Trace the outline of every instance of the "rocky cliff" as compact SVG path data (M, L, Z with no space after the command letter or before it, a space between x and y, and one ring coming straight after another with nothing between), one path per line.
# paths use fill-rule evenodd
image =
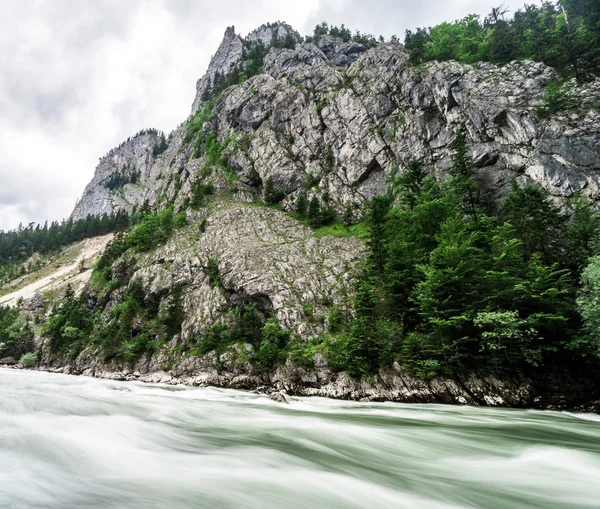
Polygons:
M218 99L208 128L214 132L221 143L236 138L244 143L230 144L225 154L232 169L246 186L260 188L269 176L292 200L311 172L319 182L313 192L329 203L339 215L350 202L358 205L384 189L392 168L402 169L410 158L418 157L434 167L441 179L449 165L449 145L458 126L464 125L469 133L470 149L479 170L478 176L488 188L500 197L512 178L541 185L557 198L571 196L576 190L597 200L599 196L598 162L600 85L597 81L574 88L579 107L543 120L535 112L541 104L545 88L557 76L554 70L540 63L525 61L498 67L488 63L470 66L453 63L431 63L418 67L410 67L402 44L385 43L373 48L325 36L315 44L299 44L293 49L272 47L264 59L264 72L225 90ZM190 146L183 143L184 124L169 137L169 149L160 157L152 157L151 148L156 142L156 135L137 136L102 159L73 214L74 218L140 206L145 199L153 206L165 199L182 201L188 183L199 176L208 163L201 154L192 158ZM274 32L293 33L285 24L253 31L244 41L230 26L205 75L198 82L192 112L204 108L203 95L213 86L216 75L224 76L245 68L244 54L259 40L267 46L275 37ZM105 189L104 181L130 164L142 173L139 181L116 190ZM176 196L173 176L179 173L184 192Z
M321 237L287 214L302 192L338 217L349 210L359 220L366 200L385 191L392 171L402 171L414 156L435 168L437 178L443 179L450 165L451 143L458 127L465 126L478 178L492 195L501 200L511 180L534 183L547 189L558 201L579 191L595 200L600 199L600 110L600 81L574 86L578 107L549 117L538 115L546 87L557 77L554 70L538 62L522 61L499 67L485 63L471 66L450 62L411 67L402 44L382 43L373 48L324 35L315 43L300 43L298 34L285 24L265 25L242 39L230 26L205 75L198 81L191 116L166 138L152 130L138 134L102 158L72 216L77 218L139 208L145 203L158 209L173 203L176 210L186 210L188 226L156 250L130 260L131 267L113 266L110 277L141 281L145 293L168 307L173 287L181 286L185 318L179 336L154 356L145 356L132 368L118 363L104 364L92 346L69 362L68 371L105 376L253 388L266 384L300 393L341 397L529 406L542 405L532 381L503 382L485 378L424 383L406 376L399 366L381 371L371 383L356 384L343 374L332 374L322 357L315 357L313 366L307 368L288 363L266 376L256 374L247 361L252 345L237 346L227 353L192 357L174 352L179 341L196 337L215 323L227 322L232 308L251 303L263 314L272 316L303 340L321 334L326 326L326 307L335 304L345 308L350 279L365 250L361 239ZM280 211L252 205L268 180L284 194ZM186 208L197 184L210 185L218 196L201 212ZM122 295L117 292L90 305L109 315ZM206 270L211 260L218 260L219 285L212 284ZM46 351L43 361L46 366L65 365L65 361ZM263 51L261 72L249 77L254 57Z

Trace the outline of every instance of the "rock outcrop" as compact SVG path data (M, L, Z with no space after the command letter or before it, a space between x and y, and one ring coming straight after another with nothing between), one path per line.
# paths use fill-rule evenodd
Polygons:
M77 203L71 217L75 220L85 218L89 215L101 216L103 214L111 214L120 210L130 211L140 201L138 185L147 184L152 179L151 170L156 161L155 153L162 140L162 134L154 130L148 130L140 133L122 144L100 159L93 178L86 187L82 197Z
M167 244L137 261L140 268L132 275L132 279L140 279L148 295L167 296L174 284L184 285L183 301L186 318L182 327L182 339L192 339L212 323L226 320L228 310L235 305L252 302L260 309L274 315L283 326L305 338L320 334L327 324L318 318L327 314L329 305L342 303L341 291L349 285L352 270L365 251L361 241L351 238L315 237L312 231L280 211L235 203L224 200L215 202L204 233L199 232L196 223L176 234ZM212 288L204 271L210 256L219 264L220 285Z
M216 53L211 60L207 72L202 78L198 80L196 87L196 96L192 105L192 114L199 108L203 101L202 97L214 84L216 74L223 76L229 74L236 64L238 64L242 56L243 48L243 44L241 39L235 32L235 27L231 26L226 29L223 40L220 45Z

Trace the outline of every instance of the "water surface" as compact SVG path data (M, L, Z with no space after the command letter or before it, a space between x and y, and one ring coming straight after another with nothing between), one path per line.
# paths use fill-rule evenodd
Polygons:
M229 390L184 388L98 380L90 378L0 369L0 508L80 509L87 508L149 509L158 508L402 508L419 509L474 508L539 509L600 507L600 415L430 405L363 404L322 399L291 398L289 406L275 403L264 396Z

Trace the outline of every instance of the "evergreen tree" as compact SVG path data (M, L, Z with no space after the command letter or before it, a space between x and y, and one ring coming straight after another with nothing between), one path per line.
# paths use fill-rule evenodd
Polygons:
M506 198L501 208L500 214L502 219L511 223L517 236L523 243L524 255L527 260L531 259L534 253L540 253L544 261L551 262L563 259L565 237L563 233L566 219L555 205L550 201L548 193L543 189L529 184L521 187L513 180L512 191Z
M319 224L321 219L321 208L320 203L317 197L313 196L310 201L308 207L307 217L311 225L315 226Z
M453 177L452 184L462 198L465 211L471 215L476 221L480 204L480 187L478 183L474 181L475 169L472 159L469 154L466 131L463 127L456 132L452 147L453 151L452 156L452 163L449 174Z
M302 193L298 195L298 196L295 203L295 212L300 215L304 217L306 216L307 212L307 208L308 206L306 196L304 193Z
M272 177L268 177L268 179L266 180L263 192L263 199L266 204L275 204L280 202L285 196L283 192L275 187L273 181Z
M385 232L386 216L389 210L390 202L388 197L384 196L374 196L369 203L367 215L367 223L369 227L370 233L368 244L370 249L370 260L373 267L379 273L383 272L387 258L386 254L385 239Z

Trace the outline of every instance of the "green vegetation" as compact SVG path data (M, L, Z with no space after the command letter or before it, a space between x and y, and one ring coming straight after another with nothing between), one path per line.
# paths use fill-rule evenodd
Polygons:
M212 325L201 334L192 342L183 347L189 349L193 355L202 355L214 350L221 354L233 345L240 345L238 351L243 350L242 345L247 343L254 347L255 355L244 354L244 360L252 363L258 372L266 372L278 363L284 361L287 356L287 349L291 336L290 330L282 329L276 319L272 317L264 319L254 303L249 303L230 310L227 323L220 323Z
M430 377L474 370L503 373L572 369L582 357L600 355L596 320L600 321L596 303L600 278L600 264L594 256L598 249L600 215L588 200L578 196L570 202L571 216L564 216L541 188L514 184L498 215L488 213L491 208L472 177L472 163L466 154L464 136L459 132L456 137L450 180L439 184L417 161L411 161L406 171L394 177L388 195L374 197L369 204L367 217L369 256L356 276L354 301L355 317L348 323L338 320L330 321L330 332L304 346L296 344L293 354L298 358L306 357L301 348L323 352L333 368L347 371L356 377L368 376L395 359L416 376Z
M153 148L153 153L154 157L156 157L166 151L168 147L168 143L165 137L164 133L160 133L160 139L159 143L155 144Z
M555 68L563 75L576 77L580 81L600 71L600 4L594 0L563 0L559 2L544 1L541 5L527 4L510 18L506 17L507 9L495 8L483 21L477 16L471 15L451 23L443 23L432 28L420 28L406 32L405 43L413 65L436 60L440 61L455 60L469 64L486 60L498 64L504 64L514 60L528 59L543 62Z
M206 204L206 197L214 193L214 185L210 182L206 183L201 179L197 179L191 183L191 197L189 202L190 206L194 209L198 209Z
M536 110L536 114L543 119L548 118L557 113L563 111L576 108L578 105L578 101L571 93L575 87L575 83L559 79L551 83L545 90L543 95L542 104Z
M139 176L139 171L135 168L129 165L121 169L110 175L108 179L102 183L104 187L112 191L115 191L122 188L127 184L134 184L138 182Z
M0 306L0 358L9 357L16 359L20 358L24 354L33 351L34 346L33 341L34 334L32 324L21 317L17 309L5 306Z
M71 358L75 358L86 345L94 325L91 311L88 306L87 295L83 294L76 298L73 290L69 285L63 298L53 308L47 322L42 327L42 335L49 339L52 352L66 355Z
M210 286L214 288L221 286L221 281L219 271L219 261L212 255L208 257L207 264L204 268L204 272L207 277Z
M313 33L313 36L306 37L306 42L317 42L323 35L328 35L341 38L345 42L353 42L365 45L369 47L373 47L384 40L381 36L377 39L370 34L364 34L357 31L353 34L343 23L340 27L332 25L330 26L327 22L323 22L316 26Z
M35 367L38 361L38 358L37 353L25 353L20 357L19 364L21 367L27 369Z
M276 204L280 202L285 198L285 194L281 189L275 188L272 177L268 177L266 181L264 186L263 193L263 200L267 205L271 205Z
M182 226L182 221L181 214L174 215L173 205L165 209L145 215L139 223L135 225L125 238L126 245L134 251L139 252L151 250L164 243L168 240L175 229L176 224Z

